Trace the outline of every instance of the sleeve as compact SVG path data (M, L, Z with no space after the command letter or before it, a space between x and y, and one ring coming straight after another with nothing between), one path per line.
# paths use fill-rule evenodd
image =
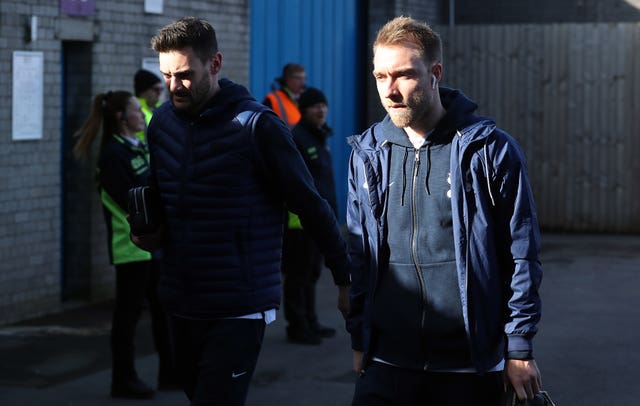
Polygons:
M357 171L360 166L356 163L357 158L352 151L349 163L348 188L347 213L348 243L351 262L351 271L352 283L350 289L350 311L346 321L346 327L351 336L352 349L358 351L364 351L363 339L364 335L364 327L363 318L368 292L369 275L366 264L371 262L365 258L364 243L366 236L361 224L361 207L357 192L358 179Z
M101 159L98 177L100 188L106 192L118 205L123 211L128 212L128 193L129 189L135 186L135 176L131 167L131 163L118 154L107 150Z
M341 286L350 285L349 268L350 261L347 252L346 243L342 235L335 215L329 204L318 193L308 169L293 140L289 129L274 113L267 111L260 116L256 130L255 139L265 167L269 172L271 187L278 187L288 210L298 215L304 228L312 237L325 257L325 263L331 271L335 284Z
M271 99L267 96L266 95L262 102L262 104L270 108L271 110L273 107L271 101Z
M532 341L537 331L537 324L541 317L541 304L539 289L542 279L542 269L539 257L540 247L540 235L533 195L528 176L524 155L515 141L509 136L505 136L506 140L498 152L495 160L500 164L495 168L498 184L497 215L504 239L500 245L505 247L504 257L511 263L503 267L513 272L506 276L507 286L507 318L505 324L505 333L507 337L507 358L516 359L533 359L533 346Z
M164 212L161 201L160 193L160 189L157 182L157 163L155 143L157 142L156 137L156 127L160 121L159 114L153 114L147 133L147 138L149 154L149 172L146 181L146 185L150 187L152 195L152 200L156 207L160 222L164 223Z

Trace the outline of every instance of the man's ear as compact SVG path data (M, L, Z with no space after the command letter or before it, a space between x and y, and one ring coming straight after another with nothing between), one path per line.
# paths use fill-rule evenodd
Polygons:
M432 68L432 74L436 77L436 81L439 83L441 81L443 73L443 68L442 64L438 62L437 64L436 62Z
M217 75L221 69L222 63L222 53L218 52L212 56L211 65L211 72L213 75Z

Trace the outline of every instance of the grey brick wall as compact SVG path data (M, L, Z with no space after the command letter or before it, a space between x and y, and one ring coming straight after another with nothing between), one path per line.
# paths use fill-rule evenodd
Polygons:
M88 17L61 16L57 0L1 0L0 5L0 68L5 74L5 86L10 83L12 64L12 50L44 51L44 137L39 141L13 141L11 137L11 94L0 99L0 324L58 311L67 307L110 297L113 293L113 271L108 262L102 213L92 178L93 161L83 165L70 163L67 152L72 142L71 135L88 111L92 96L100 92L118 89L133 90L133 75L145 57L156 57L149 45L150 37L163 25L183 16L192 15L209 20L216 30L223 59L222 75L240 83L247 84L249 76L249 37L248 14L249 0L209 0L197 1L165 0L163 15L144 14L142 0L95 0L95 15ZM86 75L76 72L68 79L74 81L76 91L74 98L67 94L67 104L62 107L63 45L79 43L89 47L91 67ZM66 277L78 277L82 295L70 296L64 301L61 281L63 274L63 251L67 245L66 264L79 264L78 276L67 270ZM39 21L37 42L25 42L26 20L35 14ZM63 120L76 123L62 135ZM68 201L83 203L70 208ZM63 201L67 202L67 210L63 212Z

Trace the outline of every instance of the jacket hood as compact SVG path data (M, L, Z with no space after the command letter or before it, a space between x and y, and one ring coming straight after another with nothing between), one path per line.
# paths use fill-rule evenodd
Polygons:
M469 126L482 120L483 119L474 114L478 107L476 103L470 99L459 90L441 87L439 92L442 104L446 111L445 116L441 119L436 128L436 133L441 132L453 132L460 131Z
M203 118L215 116L218 121L222 118L218 115L221 115L226 118L228 114L234 114L238 104L248 101L255 101L255 99L244 86L235 83L227 79L220 79L218 83L220 87L219 91L206 103L199 115L199 116ZM173 107L178 115L182 115L186 114L185 112L178 110Z
M428 142L434 144L446 143L450 141L456 132L460 131L463 136L463 145L467 144L477 137L485 135L496 127L492 120L475 115L477 104L457 89L452 89L440 86L440 98L446 113L429 137ZM388 142L407 147L413 147L405 131L394 125L388 114L381 122L373 125L366 131L361 134L347 138L348 143L355 149L363 152L376 150ZM478 133L478 128L485 128ZM472 137L466 137L468 133Z
M445 116L440 120L435 128L427 137L427 143L436 144L441 144L450 142L455 133L481 120L474 112L478 108L477 104L468 98L461 91L442 87L440 89L440 96L442 104L446 111ZM407 136L406 132L402 129L394 125L388 114L381 123L386 139L391 143L407 147L413 146Z
M235 113L238 104L248 101L255 101L255 99L244 86L235 83L227 79L222 79L218 81L220 89L211 99L206 105L202 113L203 116L208 116L215 115L227 112Z

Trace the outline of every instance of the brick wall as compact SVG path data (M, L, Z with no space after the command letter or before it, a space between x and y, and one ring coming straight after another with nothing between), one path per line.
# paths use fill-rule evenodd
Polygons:
M149 45L150 37L163 25L183 16L192 15L207 19L217 31L220 50L223 54L222 76L246 85L249 77L249 34L248 16L249 0L209 0L197 1L165 0L163 15L145 14L142 0L95 0L95 15L88 17L61 16L57 1L43 0L1 0L0 5L0 68L5 74L5 86L11 83L12 50L44 51L44 137L40 140L14 142L11 138L11 95L0 98L0 324L61 310L66 307L106 298L113 293L113 270L108 264L103 219L92 178L93 161L81 166L63 158L72 143L71 134L78 128L67 128L62 136L63 118L70 122L76 121L69 109L88 111L92 95L111 89L133 90L133 76L145 57L156 57ZM62 106L63 48L78 44L89 46L91 67L88 74L72 73L70 77L81 91L72 99L68 93L66 106ZM63 253L65 246L70 247L66 253L67 272L66 277L77 277L83 295L73 295L62 301ZM25 42L26 21L33 15L38 17L38 39L34 42ZM83 203L72 207L68 201ZM67 202L67 210L63 212L63 200Z

